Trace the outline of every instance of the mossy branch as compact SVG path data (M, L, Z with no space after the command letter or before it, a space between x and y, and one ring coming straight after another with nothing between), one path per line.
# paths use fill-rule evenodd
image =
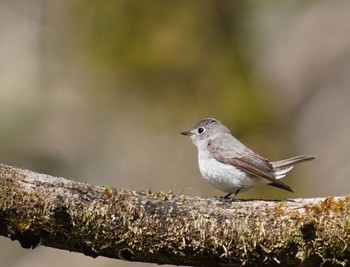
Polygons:
M83 253L92 257L103 256L131 261L150 262L165 264L203 266L207 265L228 266L254 265L315 266L325 262L332 264L350 265L350 196L309 199L297 199L284 201L236 200L231 203L215 199L195 198L162 193L138 192L88 184L51 176L0 164L0 234L13 240L18 240L24 248L33 248L40 244L51 247Z

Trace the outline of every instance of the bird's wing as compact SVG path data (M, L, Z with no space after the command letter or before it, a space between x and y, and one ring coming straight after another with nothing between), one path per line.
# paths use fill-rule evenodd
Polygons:
M209 141L208 146L208 151L214 158L220 162L234 166L237 168L250 174L261 178L269 180L272 184L271 185L293 192L290 187L274 177L273 172L273 167L269 160L260 156L245 146L235 138L231 136L220 136L223 138L216 138ZM236 149L229 149L233 147Z

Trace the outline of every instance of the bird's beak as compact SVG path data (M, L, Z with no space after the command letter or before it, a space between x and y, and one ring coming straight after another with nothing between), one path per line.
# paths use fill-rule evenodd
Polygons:
M191 131L184 131L186 132L181 132L182 135L191 137L193 134Z

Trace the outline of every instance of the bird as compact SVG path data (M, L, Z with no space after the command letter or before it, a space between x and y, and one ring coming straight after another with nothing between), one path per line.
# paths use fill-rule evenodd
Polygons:
M292 192L292 188L280 180L293 168L293 165L299 163L315 159L314 155L301 155L282 160L275 161L271 161L266 158L261 156L246 146L233 136L230 130L218 120L214 118L205 118L198 122L192 130L181 132L182 135L190 137L193 143L197 148L199 169L204 179L215 188L227 193L223 198L233 200L238 193L247 191L254 187L265 184L269 185Z

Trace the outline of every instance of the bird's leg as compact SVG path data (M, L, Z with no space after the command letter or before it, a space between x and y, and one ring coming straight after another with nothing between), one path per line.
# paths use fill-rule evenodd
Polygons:
M226 195L222 197L221 198L226 201L233 201L235 196L237 195L242 188L240 185L234 193L229 193Z
M234 198L239 192L242 188L243 187L239 186L236 191L235 191L230 199L231 200L235 199Z
M232 193L228 193L228 194L222 197L222 198L227 199L229 198Z

